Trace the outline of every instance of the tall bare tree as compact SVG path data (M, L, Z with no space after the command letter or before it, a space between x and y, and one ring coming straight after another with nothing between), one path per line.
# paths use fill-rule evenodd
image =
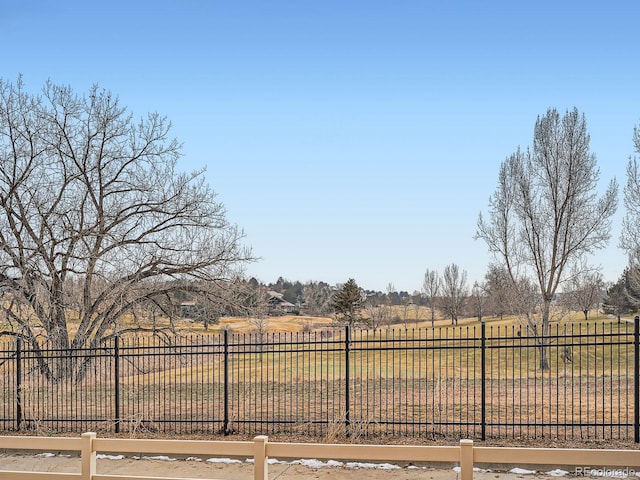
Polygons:
M459 266L455 264L451 264L446 266L443 272L442 288L443 292L442 297L442 306L444 311L451 319L453 324L457 325L459 316L462 314L467 297L468 290L467 283L467 272L464 270L460 270Z
M507 270L513 285L517 288L522 278L531 277L536 285L541 299L541 305L537 340L541 348L540 365L542 369L549 369L546 347L550 326L552 300L566 278L567 266L605 246L610 238L611 217L616 211L618 186L614 178L602 196L597 196L599 173L595 156L590 150L585 117L574 108L561 117L555 109L549 109L545 115L538 118L535 125L532 149L524 152L519 149L501 164L496 192L490 198L488 220L479 215L476 237L485 240L490 250Z
M435 319L436 302L440 293L441 285L441 280L437 270L433 270L427 269L424 276L422 291L425 297L426 302L431 314L431 322L433 328Z
M224 208L204 179L202 171L181 174L176 168L182 145L169 137L171 124L155 112L136 122L115 96L95 85L84 97L74 93L71 88L47 82L39 95L27 93L20 77L14 84L0 79L0 275L1 309L15 327L0 333L22 337L38 352L42 336L58 350L94 347L124 329L119 320L140 305L154 305L170 316L174 314L173 293L187 282L194 282L194 294L208 295L208 284L225 282L233 276L236 267L251 256L241 245L242 232L226 220ZM40 367L53 379L70 374L68 366L57 371L43 360Z
M636 277L640 266L640 172L637 157L632 156L627 165L627 182L624 189L624 203L626 212L623 221L623 228L620 239L620 247L626 251L629 257L630 268L629 273L629 277ZM640 154L640 127L634 127L633 141L635 153ZM640 278L633 278L633 281L640 284Z

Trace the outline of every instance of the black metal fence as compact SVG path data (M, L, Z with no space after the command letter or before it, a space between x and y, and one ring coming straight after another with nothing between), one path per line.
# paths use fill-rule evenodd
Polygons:
M396 436L490 438L540 438L640 441L639 378L640 335L637 323L583 323L555 325L546 337L529 336L516 326L481 325L428 329L337 330L300 333L222 334L173 338L153 337L118 338L104 348L69 351L43 348L38 352L13 339L0 345L0 431L31 430L41 432L158 432L183 434L216 433L313 435L329 438L389 435Z

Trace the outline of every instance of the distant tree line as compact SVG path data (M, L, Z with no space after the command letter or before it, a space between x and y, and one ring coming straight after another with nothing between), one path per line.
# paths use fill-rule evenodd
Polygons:
M276 282L264 284L253 278L240 284L240 291L245 291L243 295L237 294L225 314L250 315L256 311L257 299L263 291L263 302L268 302L266 292L275 292L297 306L296 313L307 315L333 317L337 323L374 328L398 324L407 326L411 323L430 321L433 327L436 320L448 319L455 326L460 318L476 317L480 322L490 317L502 319L505 315L516 316L521 319L525 328L535 332L535 323L531 320L541 308L542 300L534 285L523 281L517 288L512 285L507 270L497 264L490 264L483 280L468 284L466 271L454 263L446 266L441 275L436 269L426 269L422 288L411 293L396 290L393 283L389 283L385 292L363 289L353 278L342 284L333 285L322 281L292 281L279 277ZM569 311L582 312L587 320L590 312L598 309L605 299L606 287L599 272L595 271L575 275L568 281L566 290L554 296L555 319L561 319ZM640 288L637 298L640 299Z

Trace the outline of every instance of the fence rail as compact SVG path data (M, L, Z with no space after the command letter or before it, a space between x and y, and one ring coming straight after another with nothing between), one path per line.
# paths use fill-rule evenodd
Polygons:
M473 480L475 464L524 465L543 465L560 467L577 466L576 473L580 476L603 476L604 471L592 467L606 466L607 476L622 477L635 474L640 468L640 450L587 449L534 448L475 447L472 440L462 439L457 446L372 445L299 443L270 442L267 436L256 436L253 441L201 441L98 438L95 433L84 433L80 438L14 437L0 435L0 449L76 451L80 453L81 461L80 473L27 472L0 470L0 474L16 480L31 480L35 478L42 480L66 478L76 480L153 480L150 476L97 475L96 460L98 452L169 454L173 455L240 456L252 458L254 480L267 480L269 476L269 457L286 458L310 458L347 460L433 462L439 463L448 462L460 465L460 480ZM166 480L170 477L155 477L159 480ZM187 478L174 478L171 480L191 480Z
M638 321L631 323L581 323L556 325L546 337L528 335L515 326L474 325L436 329L368 330L337 329L332 331L264 334L223 334L174 338L152 337L119 338L99 348L78 350L34 349L15 339L0 345L0 431L29 430L39 432L130 432L271 434L282 433L340 438L378 435L438 438L542 438L640 441L639 392L640 333Z

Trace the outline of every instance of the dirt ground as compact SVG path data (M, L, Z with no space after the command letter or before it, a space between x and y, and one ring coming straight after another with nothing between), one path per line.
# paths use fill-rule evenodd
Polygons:
M269 466L269 479L276 480L310 479L381 480L457 480L460 474L452 467L435 468L428 466L400 465L389 466L387 469L360 463L358 467L341 463L314 465L313 462L272 462ZM97 459L97 472L101 474L218 479L227 480L253 480L253 464L242 461L211 461L193 458L181 459L167 459L124 457ZM0 454L0 471L49 472L80 473L80 459L76 457L55 455L51 456L27 454ZM490 470L492 471L475 471L473 479L486 480L551 479L556 477L545 473L513 473Z

